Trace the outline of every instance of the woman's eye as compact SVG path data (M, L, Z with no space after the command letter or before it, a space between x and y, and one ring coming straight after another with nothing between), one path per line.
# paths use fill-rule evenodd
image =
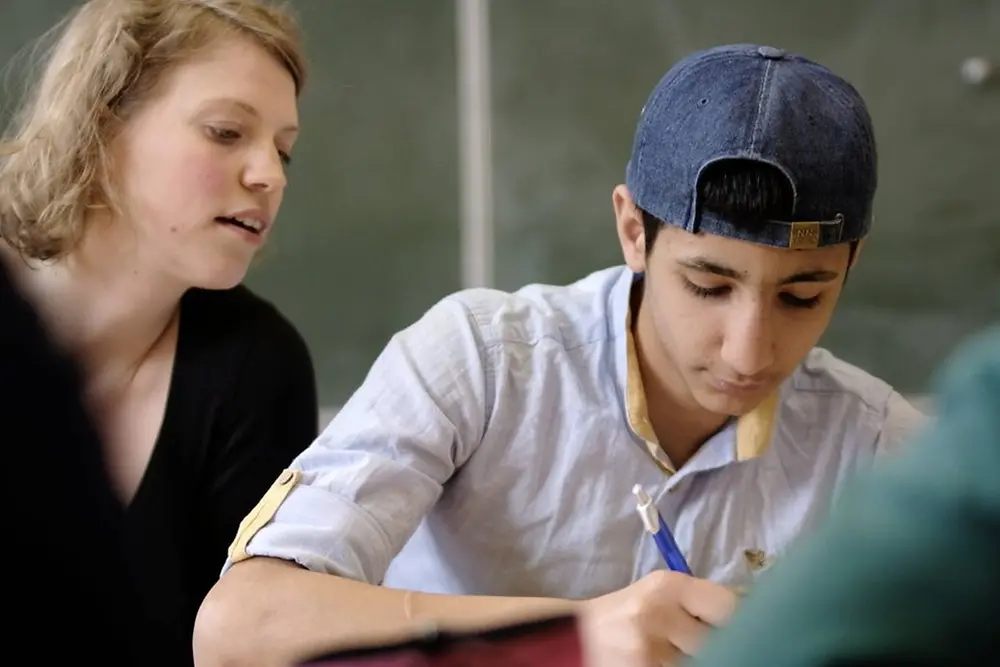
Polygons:
M242 137L238 131L229 128L213 127L209 127L209 132L213 138L223 142L230 142L235 141Z

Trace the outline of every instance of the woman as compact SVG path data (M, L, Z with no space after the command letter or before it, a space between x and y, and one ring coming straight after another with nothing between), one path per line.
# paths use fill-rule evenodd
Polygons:
M56 341L77 358L84 376L84 399L102 435L110 477L128 509L129 548L145 606L143 619L152 634L146 664L191 665L191 631L198 605L216 578L239 523L281 471L315 436L318 423L313 367L305 344L293 327L270 305L240 285L253 258L271 232L286 183L285 169L297 135L297 102L306 72L295 27L288 15L257 0L89 0L67 20L0 159L0 245L20 287L38 309ZM66 566L73 566L72 554L87 544L66 545Z

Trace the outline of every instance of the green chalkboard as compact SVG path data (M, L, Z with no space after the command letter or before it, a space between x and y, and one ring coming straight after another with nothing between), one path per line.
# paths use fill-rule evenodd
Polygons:
M250 275L249 284L279 305L302 331L313 351L323 405L339 405L350 395L393 332L416 318L442 295L460 288L458 155L454 9L451 1L409 2L402 0L302 0L292 3L305 26L312 73L301 104L302 139L296 149L276 243Z
M742 1L734 0L494 0L491 13L496 285L508 289L530 282L566 282L620 260L610 204L611 189L622 180L635 122L649 90L677 58L694 49L735 41L765 42L816 57L853 81L870 102L880 148L880 180L875 229L823 344L907 391L923 391L930 372L963 337L1000 315L1000 195L994 163L1000 152L1000 85L971 86L959 74L964 59L982 55L1000 66L1000 3L993 0L864 0ZM323 404L340 404L353 391L390 335L460 284L455 12L453 0L291 0L305 26L313 73L301 106L304 136L290 173L291 183L273 243L252 271L249 284L277 303L298 326L314 351ZM6 59L74 3L64 0L0 4L0 58Z

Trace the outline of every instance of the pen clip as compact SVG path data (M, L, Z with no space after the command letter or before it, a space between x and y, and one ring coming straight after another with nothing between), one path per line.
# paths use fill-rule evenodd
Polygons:
M637 499L637 510L647 531L654 534L658 532L660 528L660 524L658 511L654 505L651 498L641 485L635 484L632 490Z

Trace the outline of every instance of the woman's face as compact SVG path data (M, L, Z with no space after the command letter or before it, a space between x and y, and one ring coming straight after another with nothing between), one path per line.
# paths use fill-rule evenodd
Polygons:
M187 287L224 289L242 282L253 257L271 231L286 185L285 169L298 133L296 85L289 71L269 53L248 39L223 39L194 58L170 71L148 100L140 103L113 144L116 180L134 249L144 269Z

